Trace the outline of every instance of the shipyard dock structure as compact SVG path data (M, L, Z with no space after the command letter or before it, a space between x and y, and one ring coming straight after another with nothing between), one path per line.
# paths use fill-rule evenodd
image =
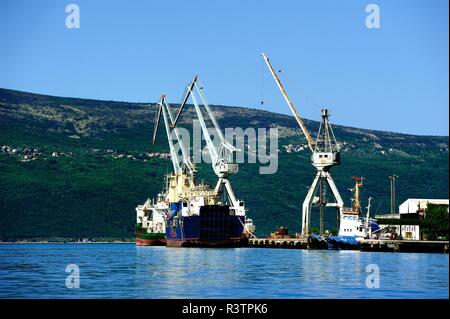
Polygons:
M422 241L406 240L386 240L364 239L360 241L359 251L396 252L418 252L449 253L449 241L428 241L420 240ZM273 248L296 249L329 249L325 247L312 246L309 237L303 238L250 238L248 243L249 247L258 248Z
M238 171L235 154L244 150L236 148L225 137L214 114L208 104L197 76L185 88L185 92L176 116L172 112L166 96L162 95L157 107L153 137L155 143L161 116L164 122L173 169L166 177L166 186L156 202L148 200L136 208L136 244L141 245L165 244L169 247L242 247L372 251L377 252L435 252L448 253L448 199L409 199L400 206L400 213L396 215L395 202L395 186L397 175L389 176L391 183L391 214L371 216L370 211L372 197L368 197L366 209L364 213L361 192L364 176L353 176L355 183L352 192L351 207L346 207L330 172L333 167L340 165L341 154L340 145L334 134L327 108L321 108L321 122L314 139L296 109L267 56L263 53L264 60L307 141L311 156L309 161L317 171L302 206L301 232L289 237L286 227L282 227L268 238L254 238L255 228L251 219L247 218L245 202L237 197L231 185L229 178ZM201 127L202 137L205 141L213 172L217 178L215 186L198 182L197 171L188 145L184 145L183 137L176 125L190 98ZM325 209L335 210L338 218L338 230L332 234L324 229L324 219ZM319 209L320 218L318 232L310 227L313 208ZM206 119L212 123L212 128L206 127Z

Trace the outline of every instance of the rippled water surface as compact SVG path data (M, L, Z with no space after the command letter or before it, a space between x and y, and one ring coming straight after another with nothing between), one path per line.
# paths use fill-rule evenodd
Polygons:
M274 249L254 249L250 248L228 249L137 247L133 244L22 244L18 245L0 245L0 298L449 298L449 254L381 253L350 251L317 251ZM69 263L78 265L80 272L80 288L66 288L66 267ZM379 268L379 288L367 288L366 281L372 283L369 270Z

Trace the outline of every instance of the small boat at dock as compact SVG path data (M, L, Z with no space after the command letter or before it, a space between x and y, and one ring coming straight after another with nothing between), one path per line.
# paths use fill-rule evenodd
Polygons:
M141 246L162 246L166 245L165 226L165 218L168 206L164 199L162 194L158 194L157 202L147 199L145 203L136 207L137 221L136 220L135 239L136 245Z

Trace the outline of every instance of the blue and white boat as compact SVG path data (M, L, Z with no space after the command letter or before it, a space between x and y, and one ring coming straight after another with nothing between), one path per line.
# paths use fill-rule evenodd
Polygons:
M339 230L337 236L329 236L327 239L330 249L360 249L360 240L371 238L373 234L377 233L380 229L376 221L369 218L370 210L370 204L371 198L369 198L369 203L367 209L367 214L364 218L360 216L360 209L355 209L356 204L350 209L344 209L340 215ZM358 208L359 206L359 199L358 201Z

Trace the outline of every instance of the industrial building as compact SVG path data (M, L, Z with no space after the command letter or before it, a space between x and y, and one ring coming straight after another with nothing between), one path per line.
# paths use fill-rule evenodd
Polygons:
M446 205L448 210L449 203L449 199L417 199L413 198L405 200L399 207L399 213L397 214L376 215L375 217L378 219L396 219L402 220L426 219L426 209L428 204L442 205ZM380 223L380 228L388 228L395 229L395 232L400 235L403 239L416 240L421 240L420 229L420 225L410 224L404 224L400 222L398 225L393 225L396 223L392 223L386 224Z
M399 206L399 214L409 218L414 218L413 214L417 215L417 217L425 217L425 210L428 204L445 205L449 206L449 199L408 199ZM404 214L410 214L408 215L402 215Z

